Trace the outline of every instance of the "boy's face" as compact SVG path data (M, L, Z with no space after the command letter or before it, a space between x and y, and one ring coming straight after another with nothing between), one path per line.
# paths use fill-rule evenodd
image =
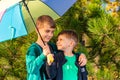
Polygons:
M45 24L44 22L43 27L40 28L39 31L42 37L44 42L46 43L50 41L54 34L54 32L55 28L51 28L46 22Z
M66 49L70 46L71 40L69 39L64 35L59 35L58 37L57 44L56 42L58 50L62 50L63 51L68 50Z

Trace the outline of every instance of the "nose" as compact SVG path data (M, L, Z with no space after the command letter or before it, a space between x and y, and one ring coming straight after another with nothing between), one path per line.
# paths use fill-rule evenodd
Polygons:
M59 40L57 40L56 45L60 44L59 43Z

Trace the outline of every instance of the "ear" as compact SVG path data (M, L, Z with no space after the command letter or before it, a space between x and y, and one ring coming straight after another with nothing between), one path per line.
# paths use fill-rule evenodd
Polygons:
M73 40L71 40L70 45L75 46L75 41Z

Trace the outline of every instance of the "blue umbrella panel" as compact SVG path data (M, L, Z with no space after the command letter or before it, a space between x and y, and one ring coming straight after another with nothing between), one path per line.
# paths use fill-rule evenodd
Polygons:
M11 39L25 35L27 35L27 32L24 22L21 11L20 5L19 4L15 4L15 5L11 7L4 11L4 15L3 15L1 20L0 21L0 42Z

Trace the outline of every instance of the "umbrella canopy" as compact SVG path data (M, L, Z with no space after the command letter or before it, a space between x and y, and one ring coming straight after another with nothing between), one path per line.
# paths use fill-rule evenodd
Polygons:
M26 0L28 1L22 0L3 0L1 1L0 2L0 42L7 40L8 40L21 36L29 34L27 33L34 31L32 30L36 30L34 28L35 24L34 26L34 21L36 20L38 16L43 15L48 15L52 17L53 19L57 19L65 13L76 1L77 0L67 0L69 1L65 0ZM32 15L33 21L31 18Z

